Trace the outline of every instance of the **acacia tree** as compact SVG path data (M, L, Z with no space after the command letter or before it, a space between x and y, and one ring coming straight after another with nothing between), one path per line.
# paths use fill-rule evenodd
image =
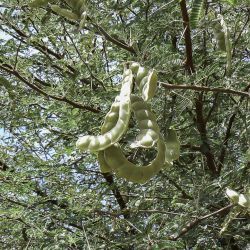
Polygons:
M247 249L249 245L249 216L246 209L230 202L225 193L227 187L246 194L249 180L249 158L246 154L249 144L249 107L250 41L249 32L250 9L248 0L208 1L136 1L128 0L118 1L45 0L33 1L3 0L0 6L1 33L0 80L1 105L0 136L1 203L0 240L3 249ZM129 182L111 173L101 174L95 154L76 150L75 143L79 136L85 134L98 134L104 117L119 90L123 63L135 60L146 67L155 69L158 74L158 89L152 103L152 110L156 113L159 126L164 136L169 127L176 128L181 144L180 158L170 168L164 169L147 183L140 185ZM154 152L142 150L135 151L127 150L127 157L139 160L152 157ZM122 142L127 144L137 133L133 129ZM132 121L129 128L133 128L137 125Z

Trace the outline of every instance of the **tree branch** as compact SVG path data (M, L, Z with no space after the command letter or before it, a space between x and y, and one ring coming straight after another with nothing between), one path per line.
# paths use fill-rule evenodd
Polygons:
M175 216L181 216L185 215L183 213L179 213L175 212L153 209L152 210L140 209L127 209L122 212L118 211L114 211L112 212L108 211L104 211L96 209L96 210L93 211L93 213L97 213L99 215L110 216L115 217L119 217L125 213L137 214L141 213L150 214L154 214L158 213L161 214L165 214ZM195 216L191 216L192 218L196 218Z
M214 156L212 152L208 141L207 135L206 122L203 113L203 106L202 95L199 95L199 96L195 103L196 113L196 122L198 131L199 131L202 143L200 147L201 148L201 152L205 155L206 159L207 165L213 176L217 176L217 170Z
M107 40L116 45L119 47L120 47L128 51L136 56L137 54L134 48L133 47L128 45L123 41L117 38L115 38L109 34L100 26L92 22L92 25L96 28L99 33L103 35L106 39Z
M195 101L196 117L196 122L198 131L199 131L202 143L200 147L201 147L201 151L202 153L206 158L207 165L211 173L214 177L218 175L217 171L214 154L212 152L208 141L206 127L206 121L204 117L203 110L203 97L202 92ZM180 3L184 29L184 34L186 53L186 58L185 67L187 71L188 71L190 75L195 72L192 55L192 42L191 38L189 22L189 18L186 5L186 1L182 0Z
M109 41L114 44L121 48L125 49L126 50L135 55L137 55L136 51L135 50L132 46L130 46L127 44L122 40L114 37L107 33L102 27L97 24L93 22L89 16L87 16L87 19L93 26L97 31L96 33L97 33L104 36L105 37L107 41ZM67 22L73 25L76 25L77 23L73 21L67 20ZM58 14L53 11L53 14L58 15ZM88 30L90 30L89 28Z
M39 51L43 50L41 51L46 51L47 53L52 55L56 58L60 60L61 59L63 59L63 56L53 51L47 47L43 45L36 42L32 42L35 48L36 47ZM11 28L21 37L27 39L28 39L31 37L24 32L19 29L13 24L8 20L1 15L0 14L0 19L3 20L7 21L7 22L10 27ZM21 40L22 42L24 41L22 40ZM19 38L18 40L20 40Z
M228 141L230 137L231 133L231 129L236 116L236 113L235 113L230 117L229 121L225 136L225 137L223 141L220 155L218 159L218 172L220 172L223 166L224 161L226 153L226 148L228 144Z
M169 239L170 240L176 241L177 240L181 237L187 233L192 229L194 228L200 223L204 220L208 218L221 213L226 212L231 209L234 205L232 204L230 204L216 211L206 215L202 217L198 217L198 218L194 220L189 223L184 227L183 227L178 235L170 236Z
M250 10L248 10L247 18L242 28L239 33L239 34L235 41L233 45L233 48L232 57L234 57L236 50L236 46L240 38L248 23L250 19Z
M6 165L1 159L0 161L0 170L5 171L9 170L8 169L7 163Z
M6 31L1 27L2 30L10 35L16 39L24 44L29 45L41 52L44 55L52 62L52 65L51 66L63 72L65 72L70 75L74 75L74 72L75 74L77 70L75 68L68 64L65 64L65 65L69 70L70 71L66 71L61 67L55 64L52 58L48 56L50 55L54 57L59 60L63 59L64 57L63 55L59 54L54 51L50 49L46 46L36 41L35 42L26 40L30 38L29 37L27 34L20 30L8 20L9 21L7 21L10 26L19 36L15 36L11 33ZM90 85L92 81L85 78L82 78L79 80ZM35 77L34 79L44 86L47 86L48 84ZM91 71L91 77L95 79L95 76L94 76Z
M190 28L189 23L189 18L186 5L186 1L184 0L182 0L180 3L181 10L183 22L184 32L185 43L186 51L186 56L185 67L187 71L191 74L195 72L195 69L193 64L192 51L192 44Z
M13 69L11 65L7 64L3 64L3 62L4 61L0 60L0 69L4 70L6 72L10 73L10 74L15 76L23 82L32 89L44 96L48 98L49 98L63 102L67 103L74 107L74 108L78 108L83 110L87 110L95 113L99 113L101 111L98 109L96 109L86 105L84 105L68 99L64 96L58 96L52 95L47 93L37 86L33 84L30 82L20 74L17 70Z
M181 144L181 146L180 144L181 148L186 149L191 149L191 150L200 152L201 150L200 146L193 145L189 144Z
M163 174L164 178L166 178L169 182L171 184L178 190L182 193L182 197L185 199L193 200L194 198L187 193L186 192L180 185L173 180L167 175Z
M126 210L127 208L126 202L124 200L119 190L115 184L113 178L113 176L109 173L103 173L103 176L107 182L111 189L119 205L121 210ZM129 219L130 215L131 214L129 214L125 212L124 211L123 215L125 219Z
M217 87L213 88L204 86L190 85L175 85L162 82L159 82L159 84L163 87L167 89L182 89L187 90L202 91L207 92L224 93L238 95L250 98L250 93L246 91L239 91L226 88L219 88Z

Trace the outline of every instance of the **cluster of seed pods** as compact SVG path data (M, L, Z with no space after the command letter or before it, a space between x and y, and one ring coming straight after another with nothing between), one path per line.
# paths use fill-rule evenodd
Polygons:
M96 136L90 135L86 135L78 139L76 146L82 151L86 151L97 152L100 166L101 172L114 172L120 177L124 178L129 181L142 184L146 182L159 172L163 168L171 165L174 160L178 159L180 143L174 130L168 130L168 137L164 140L157 123L155 114L152 111L148 102L154 95L157 87L157 73L153 70L148 70L137 63L131 63L125 67L121 84L121 89L120 93L116 98L109 111L105 117L104 122L101 128L101 134ZM152 148L156 147L157 151L155 159L149 165L142 166L131 163L125 156L119 142L121 138L127 130L131 114L133 114L137 122L140 131L135 140L130 146L132 148L140 147L145 148ZM138 86L139 96L132 94L132 87L134 82Z

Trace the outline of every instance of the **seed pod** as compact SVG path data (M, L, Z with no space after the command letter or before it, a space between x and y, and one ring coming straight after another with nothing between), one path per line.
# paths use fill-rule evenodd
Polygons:
M148 75L147 77L144 77L145 81L142 80L139 87L140 91L142 95L142 98L146 101L150 100L155 94L157 86L157 75L155 71L156 70L151 70Z
M119 116L117 120L115 118L113 121L109 118L106 119L111 123L107 126L112 129L101 135L95 136L91 136L89 135L81 137L76 143L76 147L83 151L86 150L93 151L98 151L103 150L118 141L126 131L130 117L131 110L130 95L132 90L132 86L133 76L131 70L125 70L123 78L121 91L120 95L119 110ZM103 131L107 130L107 128L103 128Z
M154 146L157 142L159 138L159 134L154 131L155 130L149 129L143 129L145 130L141 130L140 134L136 137L136 142L132 143L131 146L133 148L137 147L150 148Z
M132 73L136 75L140 66L140 64L136 62L132 62L130 65L130 69L132 70Z
M218 48L223 51L226 51L225 36L224 32L223 31L222 25L220 23L216 23L213 27L214 34L215 36L216 41L217 39Z
M76 145L81 151L87 150L92 151L97 151L102 150L110 146L119 140L126 130L127 128L130 116L130 102L124 102L120 104L119 117L118 121L112 129L106 133L102 135L94 136L89 136L89 135L81 137L77 142Z
M248 194L249 195L245 194L246 195L241 194L240 193L239 198L238 204L243 207L248 208L250 209L250 195Z
M119 101L117 97L115 101L113 104L112 103L110 110L107 114L104 119L104 122L101 128L101 134L103 134L107 132L112 129L117 122L119 117L120 102Z
M149 71L145 68L140 66L138 69L136 76L136 80L135 78L137 84L139 85L142 79L146 76L147 76L148 72Z
M99 151L97 157L100 167L100 171L103 173L107 173L112 171L112 170L109 166L105 159L104 155L104 151L102 150L103 151Z
M160 129L157 123L155 115L154 115L150 109L150 108L143 99L137 96L131 94L132 109L135 115L136 121L137 119L139 130L140 128L140 133L136 138L135 142L133 142L130 146L133 148L138 147L149 148L154 146L157 142L159 138Z
M28 4L30 7L36 8L44 6L48 4L51 0L36 0Z
M112 104L110 110L105 117L104 122L101 128L101 134L104 134L109 131L114 127L114 124L116 124L119 117L119 106L120 108L119 98L116 98L115 102ZM99 151L97 156L100 167L101 172L104 173L111 172L112 170L107 163L104 157L104 151L102 150L103 151Z
M118 144L116 144L104 150L104 156L107 163L112 170L119 176L136 183L141 183L141 184L146 182L156 174L157 174L164 165L165 163L165 144L163 140L159 139L157 144L157 148L158 152L156 157L149 165L145 166L139 166L132 163L127 160Z
M154 95L156 91L157 85L157 74L155 70L151 70L149 71L145 68L140 66L139 63L133 62L130 65L130 67L132 71L136 76L135 80L137 84L139 87L139 91L142 96L143 100L146 101L150 100Z
M226 191L226 193L230 200L235 204L237 204L239 201L239 194L235 191L231 189L227 188Z
M67 0L65 1L69 4L73 11L73 13L77 14L78 18L81 20L80 24L80 28L82 28L82 26L83 26L86 19L86 17L84 17L83 13L85 12L86 15L85 8L86 10L85 4L85 0Z
M81 19L80 17L81 20L79 25L79 29L82 29L84 26L86 22L87 16L87 14L85 10L81 15Z
M225 49L227 56L226 74L228 76L232 75L231 74L232 60L232 54L231 47L230 36L228 28L224 19L222 15L218 15L221 21L221 25L223 30L224 36Z
M124 70L122 84L119 97L117 96L108 113L105 117L104 122L101 128L101 135L95 136L84 136L77 141L77 147L81 150L98 151L98 159L100 166L101 172L105 173L113 171L119 176L136 183L145 183L153 176L158 173L160 169L171 165L172 161L179 157L179 150L180 144L174 130L169 130L166 144L160 133L160 129L156 121L156 118L146 101L153 97L157 84L157 76L154 70L149 71L137 63L131 63L129 69L125 68ZM131 110L134 112L140 132L135 141L131 146L148 148L153 147L157 144L157 154L154 160L146 166L138 166L128 161L124 155L118 143L117 143L127 128L130 116ZM135 80L138 85L143 98L131 94L133 79L133 73L136 77Z
M78 15L72 12L67 9L61 8L57 5L51 5L51 9L58 14L68 19L73 20L77 20L75 21L79 20L79 19Z
M166 146L166 161L171 162L178 159L180 154L180 143L176 133L175 130L171 129L168 129L168 133L165 144Z

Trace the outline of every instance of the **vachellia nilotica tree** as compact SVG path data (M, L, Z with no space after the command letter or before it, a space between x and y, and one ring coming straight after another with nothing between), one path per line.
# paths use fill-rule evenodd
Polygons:
M120 95L116 98L104 120L101 130L101 134L96 136L90 135L86 135L80 138L76 143L76 147L83 151L98 152L98 158L102 172L114 172L119 176L136 183L144 183L159 172L164 167L171 165L173 161L179 158L180 144L174 129L168 129L168 135L165 142L160 132L160 129L156 121L156 118L147 102L154 96L157 86L157 75L155 70L149 70L135 62L125 64L121 86ZM138 166L128 161L124 155L118 142L127 130L130 118L132 111L137 121L140 132L135 141L129 146L133 148L141 147L144 148L153 148L156 146L158 152L154 160L148 166ZM81 29L87 19L86 7L85 0L65 0L72 10L66 9L54 4L57 1L49 0L35 0L28 5L35 8L50 4L51 10L68 19L75 21L79 21L79 29ZM132 88L134 81L138 88L140 97L132 94Z

